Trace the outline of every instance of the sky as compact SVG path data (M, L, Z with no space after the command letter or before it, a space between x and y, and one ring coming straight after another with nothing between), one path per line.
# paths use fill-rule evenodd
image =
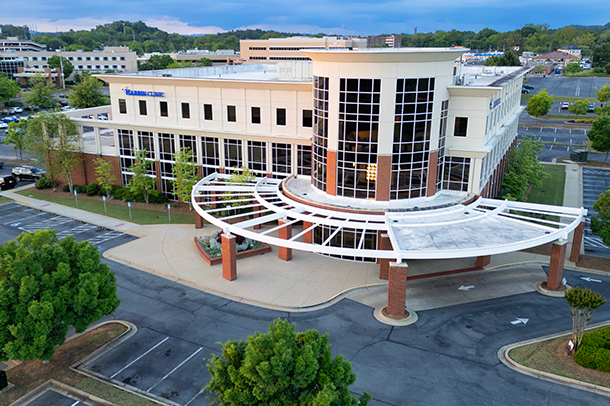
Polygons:
M26 2L10 0L0 0L0 24L27 25L40 32L53 32L73 30L90 30L96 26L115 21L140 21L170 33L177 33L185 35L218 33L238 29L258 29L307 34L318 33L349 35L373 35L399 33L412 34L417 27L417 32L448 31L452 29L478 31L486 27L503 32L520 28L525 24L547 24L552 28L560 28L569 25L604 25L610 21L610 0L588 0L582 3L564 0L393 0L308 0L302 1L270 0L145 0L106 0L99 2L84 0L30 0Z

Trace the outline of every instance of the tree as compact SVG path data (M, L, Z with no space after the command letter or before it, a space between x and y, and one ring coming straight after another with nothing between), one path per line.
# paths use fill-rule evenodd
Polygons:
M152 55L147 62L138 65L139 70L153 70L166 69L168 65L173 64L174 60L170 55L165 54L161 55Z
M526 109L529 115L534 116L537 118L546 115L550 110L554 102L553 97L548 94L546 89L542 89L538 94L532 96L528 101Z
M63 72L64 80L68 78L72 73L74 69L72 63L65 57L56 55L52 55L47 61L50 68L63 68Z
M33 116L28 121L26 142L28 146L28 150L35 152L39 157L44 158L47 170L47 176L53 181L59 172L68 183L70 192L74 191L73 190L72 174L76 167L82 160L81 136L72 120L64 114L57 112L48 113L42 112Z
M588 138L592 141L591 147L597 151L606 153L605 162L607 162L608 154L610 151L610 116L604 117L597 117L593 123L592 127L587 134Z
M192 209L191 198L192 187L198 182L200 178L197 173L197 168L193 152L189 147L182 147L175 155L175 162L172 169L175 179L172 181L173 185L173 192L181 201L189 203L189 209Z
M108 104L108 97L98 90L103 86L102 82L88 73L83 72L80 76L79 82L72 91L69 92L68 96L70 100L70 105L75 108L85 108L101 106Z
M594 67L602 67L602 68L606 66L606 64L610 63L610 43L605 43L598 47L593 50L591 59Z
M140 150L136 150L135 155L135 161L130 170L133 174L127 186L137 193L141 192L143 195L147 204L149 203L149 191L154 189L156 184L156 180L154 177L148 176L149 171L153 164L152 160L148 159L149 151L142 149Z
M586 115L588 112L589 104L589 100L587 99L581 99L569 105L568 110L570 113L578 115Z
M610 102L610 87L607 83L601 88L597 88L595 89L597 101L601 104L601 107L595 107L595 113L599 116L605 117L607 114L609 106L608 105Z
M579 63L573 62L568 64L565 67L565 73L572 74L572 76L575 76L575 74L580 72L584 69L583 68Z
M246 342L229 340L223 344L222 357L214 354L207 364L211 379L204 389L216 394L218 403L223 406L272 405L316 405L320 406L359 405L367 405L371 397L367 392L358 400L349 393L349 386L355 382L357 376L352 372L351 364L340 355L333 359L327 334L322 335L316 330L295 333L295 325L278 319L269 324L269 333L263 334L258 332L248 337Z
M513 198L519 201L525 201L532 187L534 186L541 187L543 182L549 175L544 172L542 168L542 164L538 161L537 156L544 149L541 143L533 137L524 136L519 145L510 152L509 157L508 171L502 184L504 188L504 197Z
M20 91L20 87L16 82L8 78L4 73L0 72L0 101L4 102L4 106L8 107L11 98L15 97Z
M114 274L107 265L101 262L97 247L86 241L78 242L70 235L60 241L52 228L29 233L24 233L17 237L17 241L12 240L0 245L0 360L14 359L19 360L50 359L54 353L55 346L64 343L69 326L73 325L77 333L82 333L90 324L111 313L120 305L117 295Z
M54 93L53 87L47 85L45 76L41 73L38 73L30 79L30 84L32 87L31 92L25 95L24 100L27 104L37 106L43 108L48 108L53 106L57 103Z
M96 164L95 171L97 177L96 179L99 185L101 190L106 193L107 197L110 197L111 193L112 186L117 177L114 174L114 166L110 161L106 161L102 158L98 158L94 160L95 166Z
M599 293L591 291L590 289L577 287L574 287L566 291L565 296L566 299L570 308L573 322L572 331L572 341L574 344L574 352L580 347L587 323L589 322L596 309L607 302Z
M14 144L14 149L18 151L20 156L20 160L23 160L23 152L25 152L27 148L27 122L21 118L18 122L11 122L6 132L6 136L4 140L5 144L9 145L10 144Z

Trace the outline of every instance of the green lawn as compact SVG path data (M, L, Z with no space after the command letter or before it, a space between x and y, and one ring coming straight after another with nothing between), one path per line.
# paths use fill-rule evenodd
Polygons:
M6 198L8 197L0 196L0 204L2 204L12 202L12 199Z
M544 180L541 188L534 187L529 194L527 200L528 202L535 203L555 205L563 205L564 191L566 173L565 172L565 165L557 165L543 164L543 170L551 176Z
M83 210L142 225L159 224L168 224L168 216L167 211L162 212L158 211L136 208L131 208L132 216L130 220L129 211L126 203L119 201L107 201L107 213L104 212L104 206L102 201L86 199L82 198L78 200L78 209ZM67 198L48 196L39 192L34 189L16 192L25 196L30 196L36 199L48 201L54 203L76 208L75 198ZM171 214L171 223L176 224L194 224L194 215Z

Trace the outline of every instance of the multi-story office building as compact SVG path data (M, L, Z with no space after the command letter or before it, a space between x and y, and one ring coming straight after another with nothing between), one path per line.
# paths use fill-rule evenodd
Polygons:
M348 49L346 50L358 49L367 47L367 42L366 38L323 37L324 38L310 37L292 37L288 38L275 38L267 40L240 40L240 55L244 62L257 63L264 61L276 62L289 60L300 61L308 61L311 59L306 54L300 51L318 49Z
M46 46L42 44L39 44L29 40L21 40L16 37L9 37L5 39L0 39L0 52L10 51L21 52L41 52L46 50Z

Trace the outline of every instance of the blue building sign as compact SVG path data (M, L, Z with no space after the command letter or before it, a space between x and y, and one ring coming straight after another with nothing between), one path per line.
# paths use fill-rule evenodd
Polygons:
M135 96L139 96L160 97L164 97L164 92L143 91L137 90L132 90L126 87L125 86L122 90L126 95Z
M496 108L501 102L501 98L498 99L493 101L492 109Z

